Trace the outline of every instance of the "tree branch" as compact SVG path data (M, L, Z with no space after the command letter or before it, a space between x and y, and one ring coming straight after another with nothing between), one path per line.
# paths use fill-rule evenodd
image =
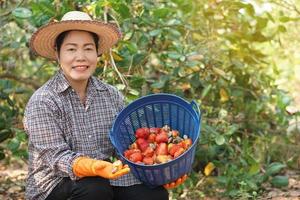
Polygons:
M128 87L129 86L127 81L124 76L120 73L115 63L114 58L112 54L112 50L110 48L109 53L110 61L113 68L119 77L122 82L125 85L126 91ZM107 23L108 9L108 8L106 5L104 8L104 19L105 23ZM120 28L118 23L115 18L113 18L115 21L118 27Z
M31 79L22 77L19 77L13 74L9 73L3 73L5 74L0 74L0 79L8 79L16 81L30 86L34 89L38 89L40 86L37 82Z

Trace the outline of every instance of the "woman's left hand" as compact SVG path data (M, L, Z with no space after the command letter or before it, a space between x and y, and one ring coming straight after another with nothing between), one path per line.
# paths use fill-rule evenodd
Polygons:
M171 189L175 188L183 183L184 183L188 176L187 175L186 173L185 175L184 175L176 180L176 181L163 185L165 189Z

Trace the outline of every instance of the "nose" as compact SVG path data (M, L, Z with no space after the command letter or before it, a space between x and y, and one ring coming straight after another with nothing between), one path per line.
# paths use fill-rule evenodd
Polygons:
M76 61L85 61L86 59L86 58L85 54L83 50L78 50L76 53Z

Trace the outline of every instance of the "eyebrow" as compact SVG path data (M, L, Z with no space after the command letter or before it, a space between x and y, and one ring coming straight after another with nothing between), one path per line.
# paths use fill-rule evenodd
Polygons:
M68 43L64 45L69 45L78 46L78 44L74 43ZM83 45L86 46L91 45L95 46L95 44L93 43L87 43Z

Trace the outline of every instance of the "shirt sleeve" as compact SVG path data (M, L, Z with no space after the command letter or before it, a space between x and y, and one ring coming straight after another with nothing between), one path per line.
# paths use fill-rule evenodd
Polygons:
M109 94L110 94L112 99L112 103L116 106L117 110L117 114L118 113L125 107L125 99L123 94L115 87L111 85L107 85Z
M123 95L120 91L117 90L117 99L118 111L120 112L125 106L125 99Z
M31 101L27 106L25 113L24 122L24 126L27 133L29 137L29 148L33 148L34 152L32 156L33 158L33 162L39 162L43 161L45 166L49 167L59 176L64 177L69 176L73 180L77 179L73 172L72 168L72 164L75 159L81 155L71 151L70 147L67 143L64 134L62 124L64 124L59 121L63 119L59 114L58 108L53 102L49 101Z

